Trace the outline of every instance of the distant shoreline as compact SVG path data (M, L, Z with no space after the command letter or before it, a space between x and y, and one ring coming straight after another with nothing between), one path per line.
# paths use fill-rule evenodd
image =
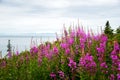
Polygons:
M39 38L46 37L57 37L55 36L0 36L0 38L4 38L9 37L18 38L16 37L20 38L18 37L23 38L28 37L28 38L32 37L30 38L34 37L38 37L36 38L41 37Z
M56 37L56 34L54 33L43 33L39 34L12 34L14 35L10 34L2 34L4 35L0 34L0 38L9 37L17 37L15 38L20 37L22 38L23 36L23 38L28 37L41 37L39 38L44 37ZM59 36L62 34L57 34Z

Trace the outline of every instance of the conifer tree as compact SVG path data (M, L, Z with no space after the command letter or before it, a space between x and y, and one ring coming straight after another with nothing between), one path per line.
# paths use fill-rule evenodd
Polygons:
M105 25L105 29L104 32L107 36L108 34L108 37L112 37L113 35L113 28L112 30L109 22L108 20Z

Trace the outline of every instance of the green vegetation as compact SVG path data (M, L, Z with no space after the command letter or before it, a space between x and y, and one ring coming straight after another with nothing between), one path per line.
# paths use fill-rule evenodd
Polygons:
M118 41L119 44L120 44L120 26L114 31L114 29L111 29L111 27L109 21L106 22L106 24L105 24L104 34L106 34L108 36L109 40L113 41L114 40ZM113 31L114 31L114 32Z
M61 38L56 40L56 41L51 43L49 41L44 44L41 44L38 46L35 45L31 47L30 51L25 51L18 54L18 51L16 54L12 55L8 55L8 58L6 58L0 59L0 80L120 80L120 43L119 45L120 40L120 36L119 32L120 28L117 29L115 34L113 31L110 26L109 21L107 21L105 29L103 34L97 35L92 34L94 33L90 33L86 34L83 29L79 27L75 28L70 28L69 31L65 30L64 29L64 34Z
M111 38L112 36L113 38L113 28L112 30L109 22L108 20L105 25L105 28L104 32L107 36Z

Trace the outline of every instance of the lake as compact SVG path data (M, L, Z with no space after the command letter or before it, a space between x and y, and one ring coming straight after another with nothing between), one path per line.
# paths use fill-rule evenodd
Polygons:
M12 51L15 52L18 50L19 52L27 50L31 49L30 48L30 46L35 45L33 44L37 45L41 44L42 41L42 43L47 41L51 41L51 42L56 40L56 36L36 36L32 37L28 36L4 36L0 37L0 51L2 51L2 57L4 57L7 53L7 51L8 47L7 49L8 41L9 39L12 47Z

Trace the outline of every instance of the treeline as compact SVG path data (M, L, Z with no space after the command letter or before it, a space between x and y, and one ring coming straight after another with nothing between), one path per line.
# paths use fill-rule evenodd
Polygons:
M109 21L107 21L105 25L104 34L106 34L108 36L109 40L115 40L119 42L120 45L120 26L116 29L115 30L111 28Z

